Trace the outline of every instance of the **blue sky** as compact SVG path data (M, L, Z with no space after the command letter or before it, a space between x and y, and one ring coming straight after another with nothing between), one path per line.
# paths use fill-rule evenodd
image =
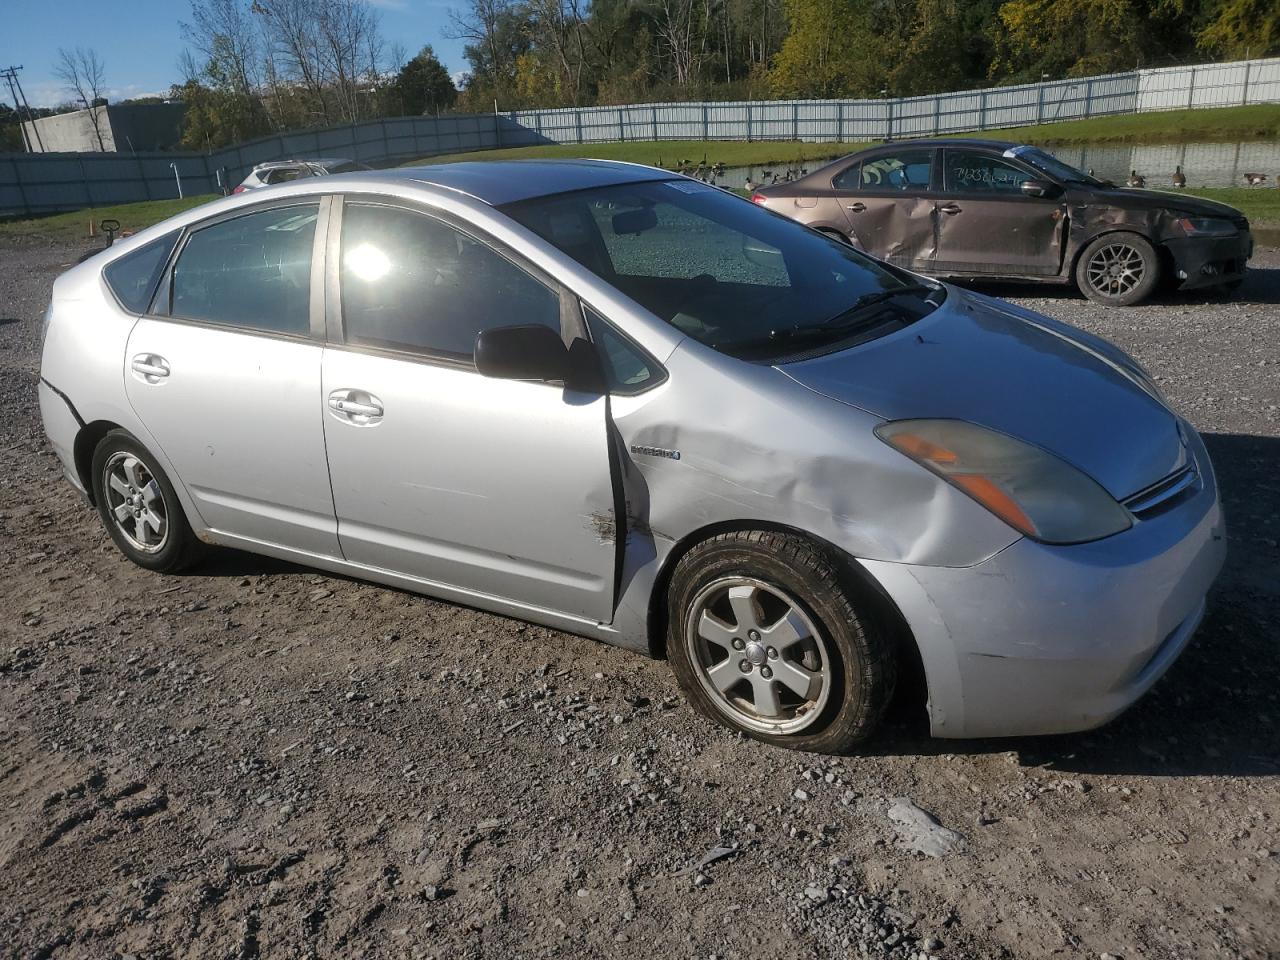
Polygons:
M58 48L93 47L104 63L109 100L166 92L180 77L176 61L183 46L179 20L189 18L190 0L0 0L0 66L23 65L19 78L32 106L51 106L70 99L53 74ZM456 77L466 66L460 43L442 38L450 0L367 0L381 15L383 36L388 46L399 41L411 55L429 43ZM8 103L8 87L0 83L0 97Z

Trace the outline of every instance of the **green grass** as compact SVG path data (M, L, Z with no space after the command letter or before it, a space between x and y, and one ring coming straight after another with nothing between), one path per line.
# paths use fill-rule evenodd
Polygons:
M96 225L106 218L119 220L121 229L134 232L219 197L215 194L174 199L149 201L93 208L29 219L0 222L0 237L38 237L69 241L89 238L89 222L91 218Z
M987 137L1046 145L1150 144L1271 140L1280 137L1280 104L1174 111L1095 118L963 134L968 137Z
M1280 227L1280 190L1273 187L1259 187L1257 188L1201 188L1184 191L1187 193L1228 204L1242 211L1250 220L1252 225L1261 225L1275 228Z
M972 138L990 137L1039 144L1054 145L1252 141L1280 138L1280 105L1262 105L1115 116L960 134ZM631 141L587 144L558 144L477 151L428 157L402 164L407 166L469 160L588 158L617 160L672 167L683 161L721 163L732 167L820 161L838 157L870 145L858 142L805 143L793 141Z

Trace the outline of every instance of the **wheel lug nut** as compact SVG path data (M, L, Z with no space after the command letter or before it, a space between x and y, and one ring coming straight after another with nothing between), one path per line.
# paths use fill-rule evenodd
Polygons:
M750 640L757 642L759 641L761 636L758 630L753 629L748 631L748 636Z
M740 638L733 638L732 645L736 650L740 650L744 649L745 645L744 641Z
M739 662L739 669L744 673L750 673L752 669L752 665L749 660L744 659Z
M761 673L764 678L768 679L772 677L773 673L770 667L766 666L761 667Z
M769 659L778 659L778 651L774 647L769 647L767 651L767 655Z

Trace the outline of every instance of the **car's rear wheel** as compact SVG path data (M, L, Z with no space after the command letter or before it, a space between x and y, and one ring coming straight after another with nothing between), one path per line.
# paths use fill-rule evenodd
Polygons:
M171 483L154 459L136 439L124 430L114 430L106 434L95 449L91 468L94 498L109 535L123 553L138 566L161 572L177 572L191 565L200 555L202 546L193 533Z
M1091 300L1109 306L1125 306L1134 305L1148 298L1156 289L1160 280L1160 261L1154 246L1142 236L1132 233L1123 232L1103 235L1088 244L1077 262L1076 279L1080 290Z
M845 751L872 734L892 696L897 671L890 638L876 626L868 611L858 610L846 585L847 573L832 553L801 537L774 531L725 532L693 547L676 565L669 590L668 652L675 674L687 697L704 714L751 737L790 748L828 753Z

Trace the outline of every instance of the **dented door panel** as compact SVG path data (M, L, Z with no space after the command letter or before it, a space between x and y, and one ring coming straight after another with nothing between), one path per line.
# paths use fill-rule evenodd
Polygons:
M932 271L937 251L934 200L925 197L883 196L864 194L848 202L848 217L851 231L859 246L871 254L894 264L926 272Z

